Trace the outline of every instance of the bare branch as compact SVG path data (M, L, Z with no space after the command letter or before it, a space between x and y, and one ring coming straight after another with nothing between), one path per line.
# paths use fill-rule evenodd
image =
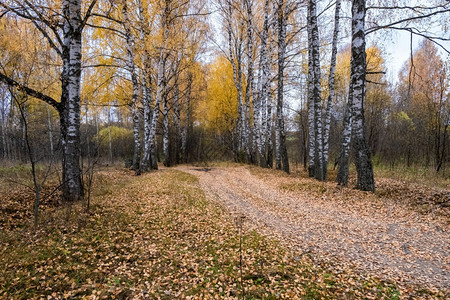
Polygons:
M367 35L374 32L382 29L386 29L399 24L411 21L418 20L430 17L435 15L442 14L448 12L450 12L450 9L444 9L446 10L441 10L433 12L428 14L417 16L407 18L396 21L389 24L376 26L371 28L368 28L365 33Z
M24 92L28 95L43 101L51 105L57 109L59 112L60 110L61 104L55 100L51 97L28 87L1 73L0 74L0 81L4 82L10 86L17 88L19 91L23 91Z

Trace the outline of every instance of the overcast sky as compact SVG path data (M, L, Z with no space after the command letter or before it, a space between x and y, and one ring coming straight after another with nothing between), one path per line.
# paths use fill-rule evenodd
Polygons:
M410 59L410 34L405 31L398 31L392 34L392 42L390 43L386 42L386 65L388 69L388 78L393 80L395 82L397 81L398 73L406 61ZM417 36L413 36L413 51L417 48L419 44L422 40L422 38ZM437 47L443 61L449 58L447 53L439 47ZM450 50L450 42L448 41L446 42L440 42L446 49ZM449 33L446 33L448 38Z

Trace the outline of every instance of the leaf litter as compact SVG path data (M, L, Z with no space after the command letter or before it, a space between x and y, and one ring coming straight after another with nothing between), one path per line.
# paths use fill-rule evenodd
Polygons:
M199 177L201 185L209 199L219 202L231 213L245 215L251 228L278 239L291 250L299 255L309 253L319 262L326 262L339 272L346 272L351 268L362 274L366 273L387 281L396 282L403 295L414 295L415 291L425 288L434 291L439 291L448 296L450 284L450 260L449 215L445 205L450 191L433 189L418 185L409 187L397 182L386 179L381 180L379 192L374 194L336 186L333 182L322 183L311 179L258 168L238 167L234 168L216 168L207 173L191 168L182 169ZM423 199L427 199L427 208L423 209Z
M32 221L28 212L16 218L11 224L2 220L10 216L8 209L2 211L0 216L4 225L0 233L0 298L97 299L259 299L383 298L392 299L407 295L417 298L446 298L446 289L399 282L364 272L350 264L323 259L334 252L323 253L302 240L308 251L299 251L298 237L291 234L293 226L302 226L302 221L291 214L292 207L279 205L292 193L272 182L270 186L266 179L272 176L278 178L278 174L264 173L253 175L245 168L220 170L220 178L216 168L201 172L183 168L184 173L170 168L137 177L127 170L106 170L96 173L91 212L87 214L79 203L64 209L55 202L44 204L39 228L35 232L31 227ZM26 191L20 191L20 200L13 194L0 196L0 207L9 207L20 202L23 211L30 210L32 198ZM237 198L234 211L222 199ZM279 229L278 234L274 234L273 224L265 223L271 217ZM211 179L220 179L233 188L229 190L220 181ZM325 195L319 188L313 195ZM218 195L212 195L211 190L216 188ZM206 183L204 173L211 177ZM284 177L278 182L289 183ZM265 192L252 191L257 187ZM242 236L238 235L242 223ZM247 208L239 212L239 207Z

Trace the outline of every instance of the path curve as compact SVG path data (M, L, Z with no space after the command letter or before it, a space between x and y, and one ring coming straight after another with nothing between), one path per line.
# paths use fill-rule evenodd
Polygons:
M400 280L429 287L450 290L450 236L447 227L419 221L406 223L394 218L390 220L385 211L368 214L363 214L343 208L331 202L327 205L320 201L314 201L314 196L296 195L283 192L251 174L248 168L241 167L225 168L199 168L184 166L176 168L199 178L200 184L208 199L219 203L233 215L245 215L247 223L263 233L276 237L295 250L314 253L316 257L331 261L335 264L349 264L385 279Z

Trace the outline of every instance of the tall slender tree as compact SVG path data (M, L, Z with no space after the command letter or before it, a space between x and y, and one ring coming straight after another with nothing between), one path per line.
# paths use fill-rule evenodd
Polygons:
M287 152L285 127L284 118L285 118L284 113L284 72L286 53L286 34L287 20L291 12L290 3L289 1L279 0L277 6L277 19L278 41L277 40L278 48L278 79L277 94L276 117L276 127L275 131L276 141L276 169L282 169L289 174L289 162Z
M333 34L331 54L329 75L328 82L328 89L329 93L328 98L326 104L326 110L324 116L324 120L323 145L323 176L325 180L327 176L327 170L329 155L329 139L331 120L331 109L335 95L335 72L336 66L337 44L339 32L339 25L341 4L341 0L337 0L335 4L334 29Z
M140 139L140 122L138 106L140 84L138 78L138 72L137 68L135 64L135 55L136 51L135 42L135 37L131 29L133 25L130 18L127 0L122 0L123 25L125 34L126 47L126 51L127 57L126 62L127 68L130 74L132 86L132 93L131 110L133 121L134 149L132 168L136 171L140 169L141 144Z
M59 112L62 150L62 187L64 200L72 201L82 198L84 193L80 165L80 98L81 76L82 42L82 33L93 10L97 0L92 0L83 14L82 9L82 0L62 0L59 14L53 13L59 9L55 8L53 3L46 3L46 5L40 5L27 1L10 0L0 3L1 7L7 12L22 18L30 20L62 61L61 82L61 96L59 101L21 83L7 74L0 73L0 80L7 84L15 87L28 95L46 102L54 107Z
M356 188L367 191L374 191L375 187L370 150L367 143L365 134L364 113L364 107L366 80L366 62L365 39L365 12L366 14L365 0L353 0L352 5L352 33L351 56L351 80L350 84L352 104L351 103L352 117L353 144L355 155L355 160L357 172L357 181Z

